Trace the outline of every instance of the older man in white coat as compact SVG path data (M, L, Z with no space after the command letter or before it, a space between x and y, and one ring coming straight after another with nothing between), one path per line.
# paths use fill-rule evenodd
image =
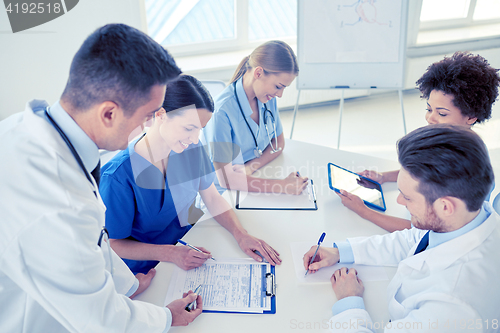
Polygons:
M398 141L398 152L401 169L398 178L399 197L397 201L410 211L414 228L385 235L365 238L352 238L331 248L321 247L315 263L308 265L314 250L307 251L304 258L304 266L314 272L323 267L335 264L354 262L360 264L398 266L397 272L388 287L388 304L390 317L382 323L374 323L365 309L362 297L364 288L354 269L341 268L332 275L331 282L338 301L333 306L333 316L328 323L332 331L361 332L371 332L381 328L388 332L455 332L459 331L498 332L500 316L500 289L497 284L500 273L500 218L485 199L492 185L494 177L486 147L478 135L468 129L446 125L430 125L412 132Z
M133 300L126 297L139 290L132 272L123 270L124 265L103 240L101 228L105 225L105 208L97 190L99 163L99 148L114 150L127 147L129 134L161 108L167 82L177 77L180 71L171 57L160 45L138 30L121 24L114 24L101 27L87 38L73 59L68 82L60 100L51 106L41 100L28 103L25 113L13 115L0 123L0 198L0 332L165 332L173 325L187 325L201 313L201 298L192 293L164 308ZM186 305L196 299L199 306L192 312L185 311ZM146 286L154 275L153 271L141 277Z

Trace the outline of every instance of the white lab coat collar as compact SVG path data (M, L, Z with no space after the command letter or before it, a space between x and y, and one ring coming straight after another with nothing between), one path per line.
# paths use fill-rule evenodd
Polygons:
M83 162L88 172L91 173L98 163L100 157L98 147L83 130L63 108L58 101L50 107L48 112L54 120L66 135L76 150Z
M471 251L484 242L495 228L499 220L491 215L496 214L492 210L490 202L485 202L483 207L491 214L482 224L470 231L462 235L430 249L424 251L417 255L413 255L418 243L410 250L410 256L400 263L404 264L416 270L421 270L424 264L428 265L430 270L443 270Z
M54 142L55 146L61 144L67 148L68 156L74 159L69 148L54 127L47 118L44 112L45 108L48 107L48 102L41 100L32 100L26 104L26 108L23 114L23 119L26 120L27 128L37 132L41 136L40 139L47 139L47 142ZM60 111L66 115L77 129L65 126L66 127L61 126L60 117L56 119L50 111L48 112L54 120L65 133L80 156L89 174L96 166L99 159L99 152L97 146L62 108ZM68 132L71 129L82 132L86 139L76 144L72 139L73 135L70 136ZM91 176L92 183L87 182L100 201L100 203L104 208L95 180ZM41 118L45 127L50 129L49 131L41 130L39 121ZM95 160L95 164L89 169L88 165L92 165ZM87 161L83 160L85 155ZM81 155L83 152L84 156ZM64 114L62 118L64 119Z
M37 131L37 137L51 146L53 141L54 147L62 147L67 148L67 146L46 117L43 111L48 105L47 101L39 100L32 100L26 104L26 109L23 118L27 124L27 129L33 131ZM54 106L51 107L49 113L58 124L68 137L85 164L84 155L88 160L97 156L96 165L99 158L99 153L96 145L63 109L58 103L56 103L60 109L56 112L59 117L54 116ZM108 246L104 244L101 248L106 267L110 271L110 259L112 260L114 269L112 275L114 283L115 289L118 293L130 295L136 291L137 287L135 276L125 264L113 250L109 253ZM106 209L98 190L97 192L95 182L91 185L85 178L82 182L90 187L97 196L97 201L91 196L90 203L97 205L100 212L97 219L92 219L89 213L89 228L95 227L97 231L104 224L104 213ZM70 160L74 160L69 149L59 150L63 156L67 156ZM76 163L74 161L77 176L84 177ZM73 141L75 137L74 133L67 131L74 131L81 132L76 135L77 138ZM63 127L62 122L67 125L66 121L73 124ZM98 239L98 233L96 232L95 236L96 244ZM78 149L90 150L90 152L84 151ZM91 211L96 209L89 206ZM64 119L66 115L70 119ZM74 182L80 181L75 178ZM90 221L95 221L95 225ZM88 169L87 164L84 165ZM98 217L102 215L102 219Z

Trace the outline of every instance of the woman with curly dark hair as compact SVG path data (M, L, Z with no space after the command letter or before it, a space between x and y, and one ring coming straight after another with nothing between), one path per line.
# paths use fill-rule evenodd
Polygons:
M481 123L490 118L492 106L498 97L498 89L500 82L499 70L490 66L487 60L479 55L474 55L468 52L456 52L455 54L431 65L423 75L416 83L421 93L421 97L427 99L427 111L424 117L429 124L445 123L470 127L477 123ZM391 232L412 227L409 220L385 215L368 208L360 198L345 191L341 191L339 195L344 205L366 219ZM380 183L396 181L400 170L379 173L372 170L364 170L360 175L370 178Z
M487 60L479 55L463 52L456 52L452 57L446 57L440 61L430 65L422 77L416 82L423 98L427 98L428 104L426 119L429 124L442 123L447 123L471 126L476 123L481 123L490 118L492 106L497 99L499 81L498 70L490 66Z

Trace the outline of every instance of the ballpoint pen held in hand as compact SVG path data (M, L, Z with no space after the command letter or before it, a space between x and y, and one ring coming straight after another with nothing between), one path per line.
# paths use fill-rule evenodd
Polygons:
M189 312L193 310L194 305L195 301L194 301L190 303L185 307L185 310ZM199 285L194 291L195 294L198 295L200 294L202 289L202 285Z
M190 248L201 253L206 253L201 250L183 241L179 239L177 241L181 244ZM213 257L209 258L215 261L215 259Z
M311 265L313 262L316 256L321 243L322 243L327 233L323 232L317 244L317 247L315 252L313 256L310 261L309 265ZM309 271L309 269L308 268L305 275L306 277Z

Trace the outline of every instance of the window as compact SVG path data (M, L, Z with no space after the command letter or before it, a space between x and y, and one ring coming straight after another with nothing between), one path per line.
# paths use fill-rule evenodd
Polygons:
M152 0L145 0L148 32L151 37L177 55L227 51L254 47L266 40L279 39L290 41L296 39L297 0Z
M159 43L163 45L176 45L197 43L229 39L235 37L235 27L234 22L235 4L234 0L220 0L216 1L204 0L171 0L163 1L145 0L149 34Z
M297 0L143 0L145 4L149 36L165 46L176 56L188 56L253 49L265 41L272 39L281 39L292 45L296 43L297 13ZM500 0L410 0L410 20L415 22L414 27L409 27L413 37L409 39L409 45L427 45L485 38L500 35ZM411 14L419 11L420 17Z
M491 20L500 19L500 1L496 0L477 0L474 12L473 19L474 21Z
M468 14L468 10L470 5L470 0L455 0L451 1L447 0L423 0L422 5L420 20L421 22L438 21L448 20L455 19L462 19L467 18Z
M297 14L297 0L249 0L249 29L248 36L249 41L267 40L274 39L285 39L296 38Z
M474 25L481 25L500 22L500 0L422 0L420 20L420 30L427 30L441 28L453 28L464 27Z

